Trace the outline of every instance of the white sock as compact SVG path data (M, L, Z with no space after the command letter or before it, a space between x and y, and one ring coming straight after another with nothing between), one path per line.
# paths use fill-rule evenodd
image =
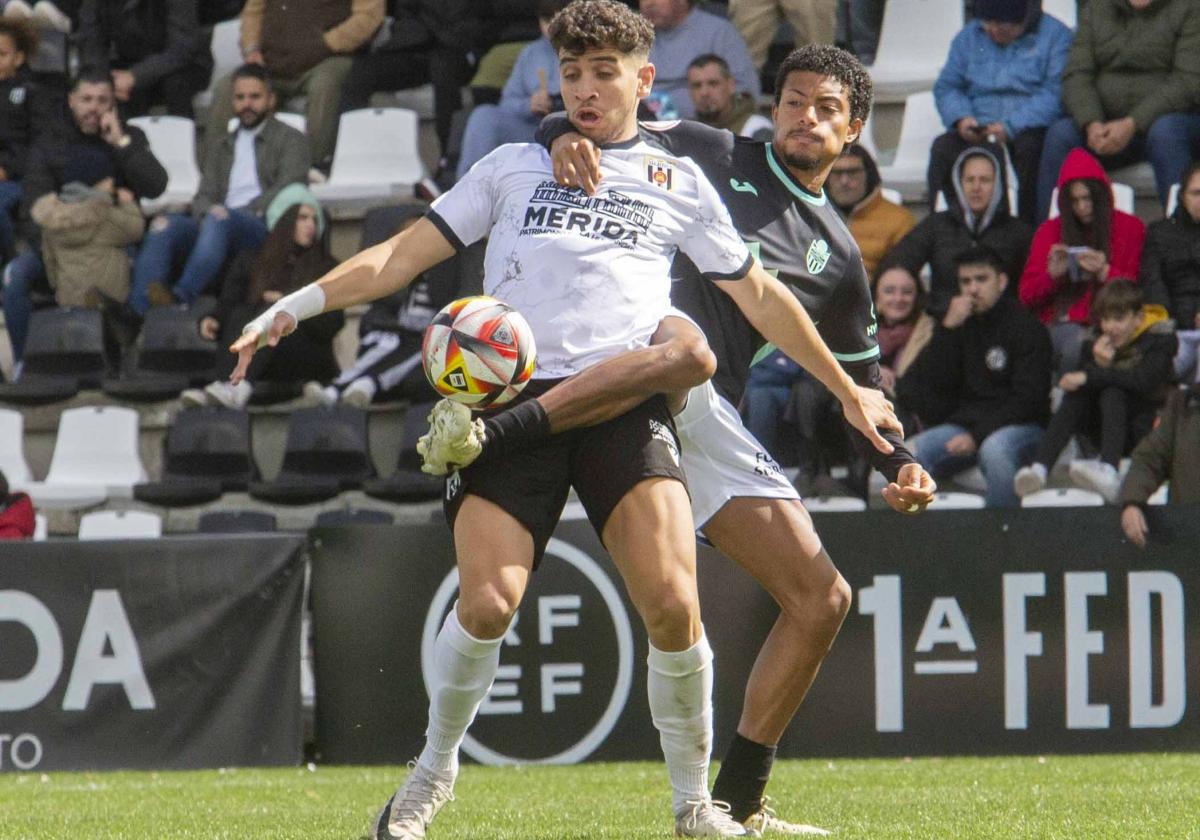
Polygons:
M498 667L503 636L492 640L479 640L468 634L456 618L457 601L446 619L435 641L430 690L431 696L426 745L417 763L423 767L444 776L455 777L458 770L458 752L464 736L480 705L492 686Z
M650 710L654 724L659 733L673 791L673 807L676 814L684 810L687 802L705 799L708 795L708 773L713 729L712 724L713 654L703 634L692 647L680 652L664 652L650 645L648 659L648 690Z

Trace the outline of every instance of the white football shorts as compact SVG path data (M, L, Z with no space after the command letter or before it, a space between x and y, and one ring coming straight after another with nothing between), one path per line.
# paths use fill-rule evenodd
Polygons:
M773 458L745 427L737 411L729 402L718 395L710 381L689 391L687 406L674 418L681 443L681 461L690 491L695 528L699 530L729 499L741 497L800 499L799 494Z

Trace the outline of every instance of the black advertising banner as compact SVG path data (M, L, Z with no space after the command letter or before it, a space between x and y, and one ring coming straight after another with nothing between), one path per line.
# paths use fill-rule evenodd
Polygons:
M783 755L894 755L1200 749L1200 678L1196 665L1200 650L1200 517L1190 509L1156 509L1150 526L1158 537L1144 553L1124 544L1112 508L1007 512L961 511L906 518L886 511L814 517L827 550L855 590L855 601L831 653L780 747ZM562 523L502 649L500 673L463 747L466 755L484 763L658 758L658 748L645 700L645 635L614 568L585 521ZM317 690L317 746L322 759L338 762L398 762L413 757L421 746L428 708L421 669L457 586L450 539L443 524L414 528L328 529L316 532L313 579ZM715 716L718 753L735 730L751 665L777 614L777 606L748 576L710 548L698 556L703 619L716 654Z
M302 724L299 693L300 621L304 582L303 536L221 536L150 540L0 544L0 770L165 769L299 763L302 753Z

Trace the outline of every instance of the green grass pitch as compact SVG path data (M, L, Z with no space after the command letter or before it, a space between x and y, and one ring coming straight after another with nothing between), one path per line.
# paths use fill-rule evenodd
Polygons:
M781 761L769 790L781 815L833 829L835 838L1039 838L1200 840L1200 754L1144 755L1105 756ZM406 772L402 767L316 767L189 772L0 773L0 838L25 840L170 838L174 840L310 840L363 837L370 819ZM635 763L550 767L496 768L465 766L456 788L458 799L445 809L430 832L431 840L610 838L664 838L672 836L665 769L657 764Z

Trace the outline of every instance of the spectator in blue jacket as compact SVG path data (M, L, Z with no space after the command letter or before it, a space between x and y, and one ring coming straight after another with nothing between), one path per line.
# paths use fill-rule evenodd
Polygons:
M479 160L502 144L516 142L532 142L541 118L563 107L561 96L557 54L546 35L550 21L570 0L538 0L538 19L541 37L527 45L520 53L504 87L499 104L479 104L472 110L465 127L456 175L459 179Z
M1055 17L1042 13L1039 0L975 0L976 18L968 22L951 44L948 58L934 86L936 105L948 131L934 141L927 176L931 208L939 191L943 190L955 159L964 149L993 137L1007 146L1018 177L1018 215L1031 225L1036 224L1038 168L1047 127L1061 116L1061 80L1072 39L1072 31Z

